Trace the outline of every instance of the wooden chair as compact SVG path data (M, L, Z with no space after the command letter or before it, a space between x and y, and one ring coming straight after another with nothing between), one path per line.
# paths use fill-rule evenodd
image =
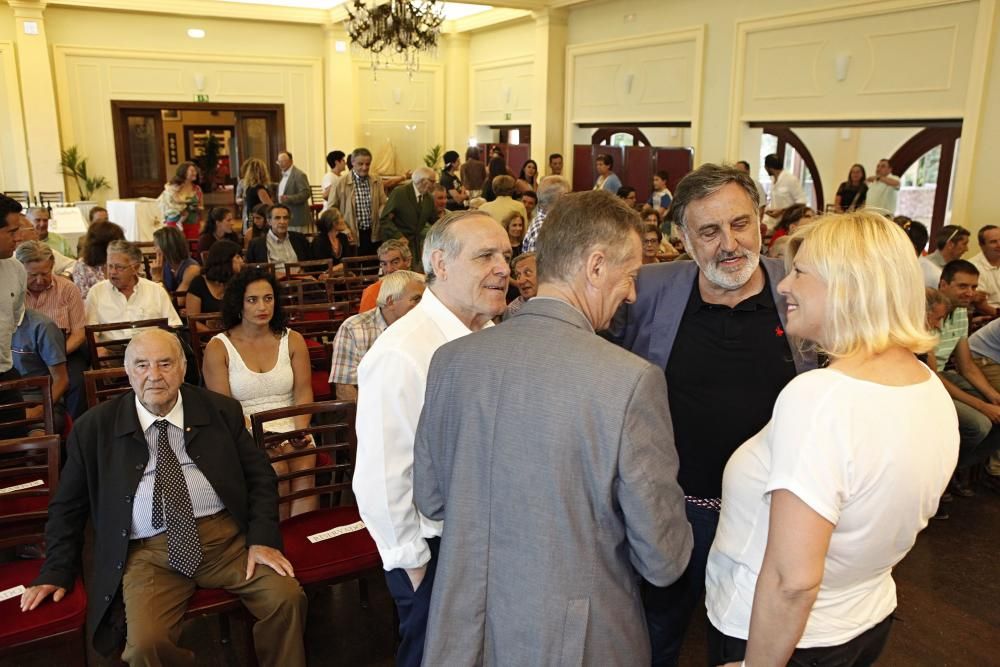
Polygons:
M366 256L346 257L341 260L344 265L345 272L364 277L373 278L370 282L377 280L380 274L380 265L378 255L368 255ZM419 258L414 258L415 261L419 261Z
M204 358L204 350L211 338L225 330L222 320L221 313L203 313L187 316L189 338L198 368L203 368Z
M31 206L31 200L29 191L5 191L2 193L6 196L19 202L23 207L28 208Z
M275 275L275 263L246 263L243 268L251 268L256 269L263 270L271 274L271 275Z
M39 437L0 441L0 451L8 464L21 459L22 466L6 465L0 473L0 551L23 545L41 545L44 541L44 527L49 500L56 490L58 482L60 442L56 434ZM63 665L86 665L85 623L86 617L86 593L79 575L72 589L58 604L48 600L31 612L12 611L17 600L4 601L5 622L0 625L0 663L18 664L16 657L32 653L44 655L49 663ZM16 560L0 564L0 590L6 590L32 581L38 576L44 560L40 558Z
M156 254L154 245L152 241L146 242L136 242L134 245L139 249L142 254L142 260L145 276L149 280L153 280L151 268L152 263L155 261Z
M41 394L41 399L23 399L18 402L0 405L0 432L13 434L18 433L26 434L33 430L44 429L44 434L54 434L54 419L51 388L51 379L49 375L41 376L25 377L13 380L0 381L0 391L16 390L23 392L27 391L33 394ZM27 418L27 410L41 406L44 412L40 418Z
M189 251L191 257L195 259L195 261L201 263L200 258L201 257L199 243L198 239L188 239Z
M65 204L65 196L63 192L59 191L49 191L45 192L41 191L38 194L38 201L41 206L51 208L51 204Z
M182 318L186 317L185 305L187 292L186 290L177 290L173 292L168 292L172 305L178 316Z
M284 264L284 275L283 279L298 279L309 278L318 279L325 274L329 273L332 265L332 260L328 259L320 260L308 260L296 262L288 262Z
M140 329L156 327L171 331L166 318L158 318L140 321L112 323L97 325L87 325L84 330L91 356L91 368L96 369L120 366L124 365L124 350L131 337ZM108 339L99 335L107 332L116 332L110 335L121 335L117 332L124 332L127 336Z
M90 409L103 402L125 393L131 389L124 367L114 367L102 369L84 371L83 376L87 404Z
M345 301L349 303L349 310L350 314L356 314L359 312L362 295L368 284L362 277L356 276L331 277L326 280L327 289L330 302L338 302Z
M293 460L299 457L316 455L317 465L310 469L279 475L279 490L282 482L309 475L315 476L317 482L313 488L280 494L279 504L287 504L300 499L315 496L321 499L320 509L286 519L280 524L286 556L295 569L296 577L303 586L322 584L329 585L352 579L359 579L363 574L381 569L381 559L370 535L363 527L329 539L313 543L308 540L309 536L342 527L356 527L361 520L350 488L356 460L357 441L354 427L356 406L352 400L319 402L260 412L251 417L253 436L259 448L268 449L291 437L312 436L316 444L315 448L295 449L271 458L272 462ZM267 422L304 414L311 415L313 423L307 428L287 433L267 433Z
M340 326L350 315L350 304L343 302L288 306L284 310L288 318L288 326L299 333L304 337L309 353L312 372L311 381L314 397L317 401L335 398L335 391L329 380L330 370L332 362L332 343Z
M330 302L329 293L326 283L315 280L283 280L280 284L280 292L279 297L283 306L300 305Z

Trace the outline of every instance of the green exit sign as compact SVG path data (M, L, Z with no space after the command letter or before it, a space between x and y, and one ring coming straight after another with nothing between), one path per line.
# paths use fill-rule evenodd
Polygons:
M513 115L509 112L508 112L506 113L505 114L505 120L511 120L512 116Z
M206 94L196 94L194 97L194 101L200 103L205 102L205 103L209 102L209 96Z

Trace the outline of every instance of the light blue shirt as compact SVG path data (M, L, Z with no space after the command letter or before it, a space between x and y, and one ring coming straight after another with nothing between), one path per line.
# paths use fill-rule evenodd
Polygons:
M211 485L186 451L184 419L182 396L178 393L176 404L166 416L160 417L152 414L136 398L135 403L138 419L148 445L149 459L136 491L133 505L131 539L148 538L166 531L166 515L170 510L164 502L164 527L157 529L152 526L153 493L156 470L158 429L154 423L160 419L168 421L168 437L169 443L180 464L191 500L195 518L213 515L223 510L225 506Z
M971 352L975 357L984 358L994 362L1000 364L1000 320L993 320L970 336L968 341Z

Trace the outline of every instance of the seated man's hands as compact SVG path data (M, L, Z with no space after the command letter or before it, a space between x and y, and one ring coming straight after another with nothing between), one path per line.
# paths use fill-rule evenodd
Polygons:
M47 584L32 586L26 589L21 598L21 612L35 610L41 602L51 594L54 602L60 602L67 592L65 588Z
M294 576L293 568L291 564L278 549L262 545L251 545L248 550L248 556L246 578L248 580L252 577L257 564L261 564L269 566L281 576Z

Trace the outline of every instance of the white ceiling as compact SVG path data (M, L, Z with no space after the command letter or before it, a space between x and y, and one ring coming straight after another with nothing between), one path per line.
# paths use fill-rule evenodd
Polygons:
M261 5L280 7L287 7L307 9L329 10L344 3L346 0L222 0L226 2ZM454 20L481 13L493 8L488 5L471 4L450 2L444 2L444 15L447 20Z

